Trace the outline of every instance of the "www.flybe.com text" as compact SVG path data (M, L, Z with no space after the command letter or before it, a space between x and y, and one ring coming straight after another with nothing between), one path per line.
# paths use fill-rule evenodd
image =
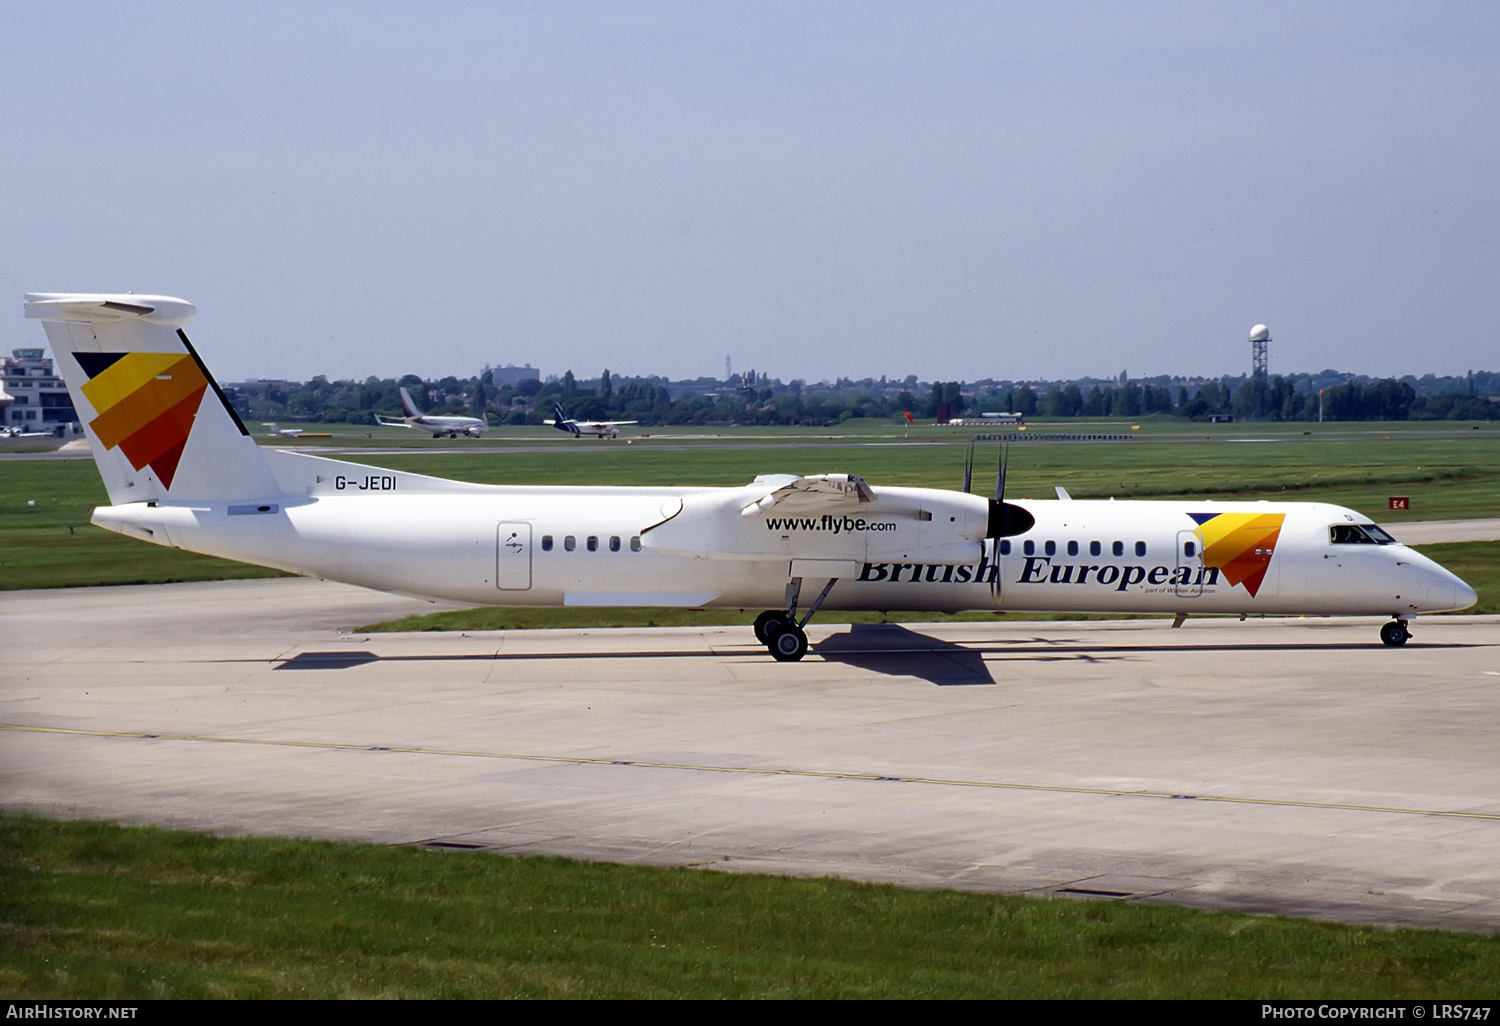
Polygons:
M766 518L765 522L768 530L776 531L781 530L816 531L837 534L847 532L876 532L895 531L898 525L893 521L869 521L862 518L826 515L817 517Z

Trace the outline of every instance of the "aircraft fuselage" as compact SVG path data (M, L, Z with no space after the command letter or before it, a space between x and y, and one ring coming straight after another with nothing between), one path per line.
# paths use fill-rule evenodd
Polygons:
M530 606L656 606L753 608L780 604L790 575L814 583L837 579L821 608L849 610L998 610L1193 613L1410 615L1466 607L1474 592L1451 573L1403 544L1334 543L1333 527L1369 521L1353 511L1322 503L1015 500L1036 522L1021 535L985 540L988 501L958 492L879 487L874 500L840 514L779 508L744 516L740 509L767 492L764 484L731 489L467 487L463 494L402 493L409 474L333 474L310 495L259 504L128 504L96 510L95 523L122 533L195 551L403 594L475 604Z

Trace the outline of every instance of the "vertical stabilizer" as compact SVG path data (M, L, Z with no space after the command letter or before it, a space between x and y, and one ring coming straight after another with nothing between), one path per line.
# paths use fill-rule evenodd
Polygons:
M407 389L403 385L399 390L405 415L412 418L417 418L422 416L421 412L416 406Z
M179 326L196 313L193 305L176 298L127 294L69 294L35 293L26 295L26 317L41 320L113 504L165 499L195 501L275 497L280 492L266 460Z

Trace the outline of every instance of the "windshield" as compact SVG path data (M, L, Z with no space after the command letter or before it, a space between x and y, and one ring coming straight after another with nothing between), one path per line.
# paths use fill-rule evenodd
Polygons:
M1357 525L1344 523L1330 525L1330 541L1334 544L1374 544L1385 545L1395 543L1395 539L1382 529L1371 523Z

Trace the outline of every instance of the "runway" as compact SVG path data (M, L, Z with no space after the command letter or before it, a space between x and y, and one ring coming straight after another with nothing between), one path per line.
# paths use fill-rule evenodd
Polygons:
M0 691L0 802L5 809L237 833L296 835L747 871L845 876L907 885L1240 909L1364 922L1500 930L1500 616L1422 618L1405 649L1379 646L1376 620L1192 620L1176 631L1163 620L811 627L812 653L800 664L775 664L742 627L359 636L339 629L433 606L311 580L275 580L0 594L5 663Z

